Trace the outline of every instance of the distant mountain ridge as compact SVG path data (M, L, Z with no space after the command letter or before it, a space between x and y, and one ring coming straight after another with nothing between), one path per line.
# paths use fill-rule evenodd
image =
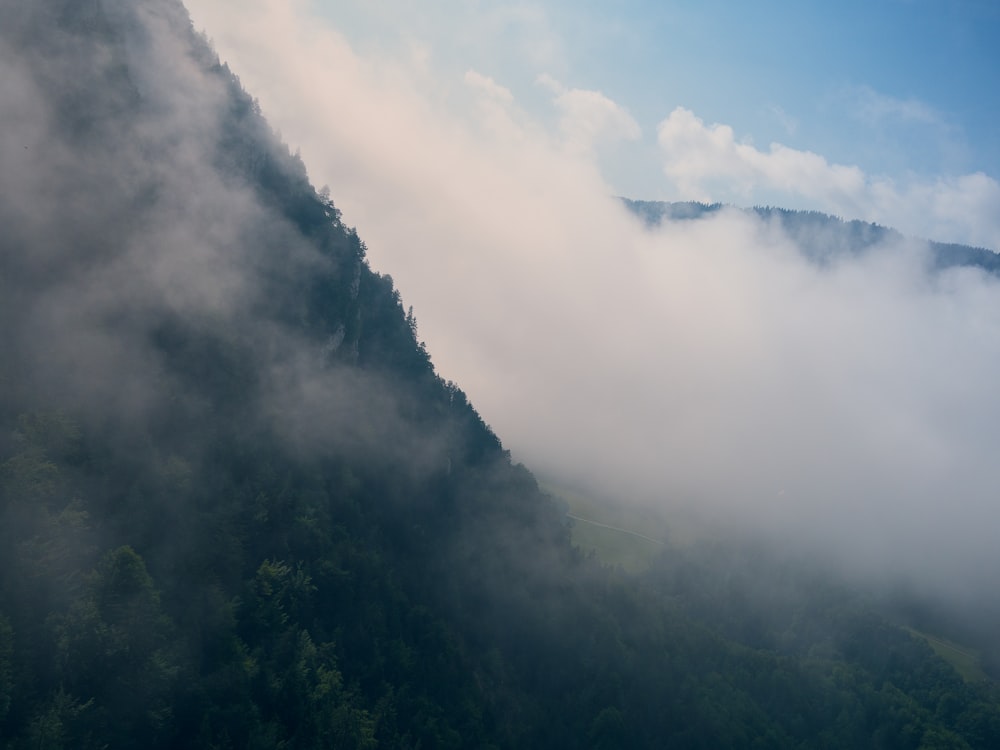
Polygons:
M825 264L845 255L860 255L878 245L912 240L895 229L859 220L846 220L817 211L793 210L769 206L755 206L750 208L737 209L769 221L777 221L806 257L820 264ZM731 206L720 203L646 201L621 198L622 202L651 228L665 221L687 221L709 217ZM931 255L931 268L935 270L966 266L980 268L992 274L1000 276L1000 254L985 248L953 243L926 241Z

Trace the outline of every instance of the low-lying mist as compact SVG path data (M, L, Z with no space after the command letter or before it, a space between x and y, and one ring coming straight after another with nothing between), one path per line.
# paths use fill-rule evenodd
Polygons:
M204 415L235 401L252 416L252 428L274 427L295 452L335 450L420 456L438 448L402 429L400 397L376 377L333 366L335 348L358 351L356 340L344 342L346 332L323 330L324 320L305 332L310 284L324 284L341 292L340 310L356 305L362 273L360 246L323 254L262 190L258 172L294 160L261 121L250 100L214 68L219 62L190 34L189 19L179 3L138 4L113 0L95 5L44 3L20 10L20 20L0 32L0 202L0 315L4 355L0 363L0 410L68 410L89 428L104 424L133 438L179 414ZM181 441L194 459L206 437L192 433ZM303 174L295 188L322 211ZM39 29L61 41L54 49Z
M196 25L204 26L293 146L300 147L314 181L328 183L334 199L365 239L374 266L393 275L442 376L458 382L518 459L536 470L608 496L685 509L824 554L867 578L910 581L951 597L981 596L1000 562L994 531L1000 515L995 499L1000 480L1000 402L995 397L995 374L1000 371L1000 286L995 278L968 268L929 274L927 249L920 241L895 242L821 267L807 260L778 226L736 210L647 229L614 198L595 166L594 152L620 133L605 127L607 112L575 112L593 138L589 149L532 121L506 89L479 72L452 80L435 77L427 55L397 60L360 54L337 32L309 22L301 8L257 1L236 18L212 0L190 2Z

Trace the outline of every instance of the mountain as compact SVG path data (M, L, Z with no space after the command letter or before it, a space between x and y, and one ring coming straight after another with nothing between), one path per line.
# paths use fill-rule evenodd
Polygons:
M776 223L806 257L820 264L833 262L839 257L861 254L879 245L903 243L907 239L898 231L872 223L855 220L848 221L815 211L797 211L773 207L758 206L744 211L762 219ZM642 219L648 227L655 227L664 221L693 220L712 216L727 207L717 203L643 201L623 198L625 206ZM929 253L930 269L935 270L965 266L980 268L992 274L1000 274L1000 255L988 249L957 244L928 241L926 245Z
M367 266L364 244L263 119L259 107L172 0L0 0L0 438L0 743L4 748L637 747L995 747L1000 745L1000 702L993 682L966 682L921 639L890 623L862 597L797 564L749 547L667 548L647 575L628 576L573 547L568 515L505 450L457 385L438 376L390 279Z

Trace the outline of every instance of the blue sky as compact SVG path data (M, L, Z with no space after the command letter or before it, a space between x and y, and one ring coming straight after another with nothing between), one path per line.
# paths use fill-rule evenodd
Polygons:
M752 3L684 0L669 2L442 2L429 9L408 3L374 0L347 3L319 0L309 6L343 32L359 52L394 54L404 45L421 45L443 79L473 70L511 91L518 104L543 123L558 119L549 91L537 84L540 75L550 76L567 88L599 92L633 117L640 135L600 144L596 156L612 190L634 197L654 199L710 198L737 203L770 203L842 213L850 208L763 184L736 193L723 189L688 192L663 175L657 139L658 125L678 107L687 109L706 126L721 124L732 128L734 140L766 152L772 143L821 156L830 164L857 167L871 180L890 180L898 190L980 173L996 181L1000 176L1000 43L1000 5L986 0L887 0L837 3L768 1ZM984 232L960 237L934 236L986 244L993 235ZM899 215L845 216L899 223ZM902 229L929 235L935 227L916 224Z

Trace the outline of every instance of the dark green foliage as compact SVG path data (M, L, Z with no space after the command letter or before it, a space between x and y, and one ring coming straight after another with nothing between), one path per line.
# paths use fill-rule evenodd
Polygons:
M55 180L34 224L0 203L6 229L0 240L0 421L0 747L433 748L998 747L1000 712L993 687L964 685L930 650L829 586L760 560L668 550L656 570L640 580L606 569L571 546L565 514L507 454L458 387L438 378L391 281L367 267L363 245L328 199L311 189L301 163L271 133L254 102L199 38L174 0L115 3L0 0L15 22L0 26L0 43L47 67L34 82L65 119L53 124L51 149L79 155L72 189ZM150 29L135 8L152 11L211 100L219 120L199 137L199 159L167 163L186 133L125 50ZM249 290L229 302L183 296L201 275L185 275L180 286L140 273L148 266L170 270L175 257L190 258L200 273L229 261ZM45 316L81 299L69 291L123 262L133 273L89 288L103 305L59 319L87 337L64 342ZM201 219L179 190L211 179L218 222ZM219 234L221 251L207 263L185 243L210 245ZM76 66L86 69L64 89L59 75ZM175 241L172 223L200 228ZM767 596L754 583L755 575L776 582Z
M12 658L13 654L13 632L8 621L0 615L0 723L2 723L8 712L12 698L13 680Z

